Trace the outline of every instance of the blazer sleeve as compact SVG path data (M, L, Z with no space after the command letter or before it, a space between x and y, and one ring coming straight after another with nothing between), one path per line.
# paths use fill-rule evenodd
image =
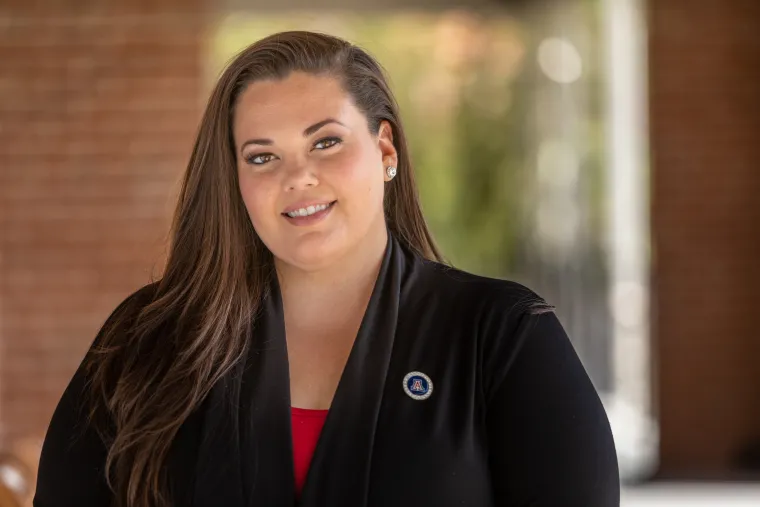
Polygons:
M495 505L501 507L618 507L620 503L620 487L617 457L609 422L601 401L566 333L553 311L535 314L524 313L511 339L497 338L504 350L493 355L499 363L490 391L486 392L486 419L489 447L489 464L494 485Z
M33 503L33 507L106 507L112 505L112 494L105 480L104 469L107 450L96 431L87 422L87 413L84 404L86 386L82 367L80 367L67 387L54 412L43 444L38 472L37 485Z
M88 405L89 388L83 360L65 390L54 412L43 443L37 477L36 489L33 503L33 507L106 507L112 505L114 498L105 478L105 467L107 448L99 433L89 422ZM132 316L135 310L146 303L155 291L156 282L135 292L119 304L109 317L94 340L93 347L99 344L105 331L117 317Z

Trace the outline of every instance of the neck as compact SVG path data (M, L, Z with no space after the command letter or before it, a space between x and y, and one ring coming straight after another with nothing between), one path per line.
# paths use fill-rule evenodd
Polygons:
M363 308L366 304L376 281L387 243L390 239L384 224L381 231L372 231L360 244L324 268L316 271L306 271L274 260L284 306L292 316L294 312L300 319L315 322L335 315L335 309L340 308L342 313L350 310Z

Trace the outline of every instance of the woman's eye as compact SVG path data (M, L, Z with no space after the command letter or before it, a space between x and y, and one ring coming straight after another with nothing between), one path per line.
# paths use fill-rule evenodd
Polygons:
M253 165L261 165L266 163L274 159L274 155L270 154L252 154L245 158L246 162Z
M322 150L329 148L338 144L341 142L341 139L334 137L325 138L320 140L313 146L317 149Z

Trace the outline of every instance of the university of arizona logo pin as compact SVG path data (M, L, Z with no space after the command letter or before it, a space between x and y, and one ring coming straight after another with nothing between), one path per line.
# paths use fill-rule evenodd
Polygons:
M404 378L403 383L403 387L406 394L415 400L424 400L430 397L433 391L433 384L430 378L422 372L414 371L407 374Z

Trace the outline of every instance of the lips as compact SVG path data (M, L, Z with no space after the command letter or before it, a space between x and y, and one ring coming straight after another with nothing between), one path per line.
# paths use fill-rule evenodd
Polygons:
M320 223L329 216L336 205L337 201L333 201L329 203L323 203L315 206L310 204L307 208L298 208L291 212L291 216L283 212L282 217L291 225L298 227L310 227Z
M290 218L307 217L324 210L328 209L334 205L336 201L311 201L300 203L290 206L280 214Z

